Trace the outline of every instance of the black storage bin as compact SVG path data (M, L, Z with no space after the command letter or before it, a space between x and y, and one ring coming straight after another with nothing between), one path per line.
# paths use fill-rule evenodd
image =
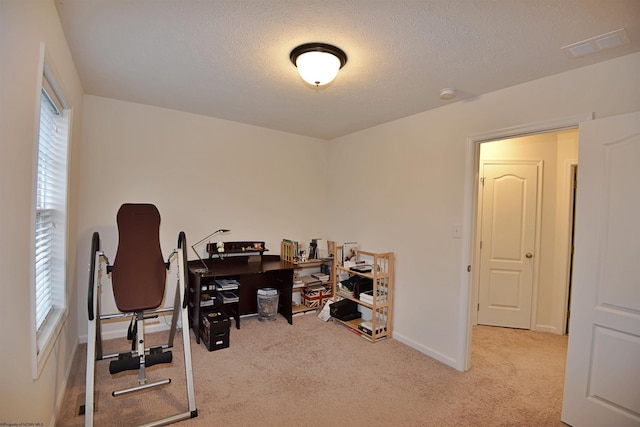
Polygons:
M201 322L202 324L200 329L201 337L206 347L210 351L218 350L229 347L230 321L229 317L225 313L218 311L211 311L213 312L204 313L201 317Z
M351 300L344 299L339 301L332 303L330 307L330 312L331 316L344 321L360 318L361 314L358 310L358 304Z

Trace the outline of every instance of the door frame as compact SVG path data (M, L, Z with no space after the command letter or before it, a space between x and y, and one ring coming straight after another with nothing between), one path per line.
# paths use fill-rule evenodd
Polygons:
M563 179L568 186L569 192L563 201L566 205L565 207L566 216L569 226L566 231L566 235L561 236L556 242L565 245L564 253L561 254L564 262L566 275L565 277L566 287L558 292L563 292L561 301L563 305L562 322L563 334L568 334L570 301L571 289L573 273L573 256L575 225L575 214L578 159L566 160Z
M469 274L461 275L461 296L460 300L458 340L457 369L463 371L469 370L471 365L471 349L472 313L475 308L472 292L474 275L472 271L476 254L475 245L477 209L478 205L477 196L479 164L479 144L490 141L524 136L548 132L577 128L580 122L594 119L594 113L587 113L578 115L495 130L486 133L467 136L467 146L465 160L464 200L462 221L463 227L463 235L467 236L466 243L462 246L461 269Z

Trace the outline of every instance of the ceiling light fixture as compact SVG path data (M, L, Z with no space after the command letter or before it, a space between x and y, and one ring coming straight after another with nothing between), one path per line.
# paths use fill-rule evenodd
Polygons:
M344 51L339 48L332 45L321 43L307 43L299 46L293 49L290 54L290 61L297 67L300 77L309 84L318 87L328 84L334 80L338 72L347 63L347 57Z

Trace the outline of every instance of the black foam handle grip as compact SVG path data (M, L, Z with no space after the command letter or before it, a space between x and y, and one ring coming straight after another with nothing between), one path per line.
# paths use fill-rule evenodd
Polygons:
M182 251L183 255L183 261L185 265L180 266L182 269L180 281L181 279L184 283L184 294L182 304L182 308L185 309L187 308L189 295L189 282L188 284L189 277L187 265L188 265L187 250L187 246L186 235L184 231L180 231L178 239L178 248Z
M172 351L168 351L162 353L150 354L145 357L145 366L148 367L153 366L157 364L168 363L172 362Z
M139 369L140 365L140 356L136 357L131 357L125 358L118 360L111 361L109 367L109 371L111 375L124 371L131 370L135 370Z
M100 249L100 238L98 232L94 232L92 236L90 261L90 265L88 287L88 317L90 321L93 321L95 317L93 303L94 284L95 268L96 254Z

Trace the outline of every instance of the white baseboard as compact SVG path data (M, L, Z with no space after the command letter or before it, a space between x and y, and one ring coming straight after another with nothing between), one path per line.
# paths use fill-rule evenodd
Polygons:
M406 337L401 335L394 332L392 338L410 347L415 349L428 356L436 360L457 370L458 370L458 362L454 359L450 357L444 355L430 348L420 344Z
M558 335L563 335L559 329L554 326L548 325L536 325L534 330L537 332L547 332L552 333Z
M71 373L72 373L72 368L74 367L73 362L79 347L79 343L76 343L73 353L67 361L67 365L65 368L65 373L63 379L56 390L56 394L55 409L52 415L52 418L48 426L55 427L58 423L57 416L61 413L64 402L65 394ZM86 336L85 339L86 342Z

